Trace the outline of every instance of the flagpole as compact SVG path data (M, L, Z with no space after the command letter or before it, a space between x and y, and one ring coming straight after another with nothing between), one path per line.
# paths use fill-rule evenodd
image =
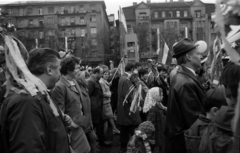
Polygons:
M120 62L117 69L114 74L110 82L111 83L115 77L119 69L121 64L123 61L124 57L123 57Z

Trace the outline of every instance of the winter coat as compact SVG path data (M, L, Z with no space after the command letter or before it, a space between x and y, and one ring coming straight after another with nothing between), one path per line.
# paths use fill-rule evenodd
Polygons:
M233 140L232 138L233 134L231 127L231 123L234 115L234 109L227 106L222 106L215 117L212 124L209 124L209 125L204 132L200 143L199 150L200 153L228 153L232 150Z
M128 76L125 72L121 77L119 81L118 88L118 100L117 119L117 123L122 126L133 125L139 125L141 122L141 120L139 112L128 114L130 113L130 109L132 100L132 93L128 96L127 101L123 106L123 103L125 98L128 93L130 88L132 85L131 81L128 78Z
M92 120L93 124L99 124L102 119L103 100L103 94L99 81L94 75L91 75L88 79L88 86L89 96L91 100L91 108Z
M75 152L84 153L90 150L90 147L84 131L83 129L84 129L91 123L89 114L85 114L82 112L87 112L87 110L83 110L88 108L82 106L85 105L87 104L83 102L81 89L80 88L77 82L74 79L73 81L75 85L74 86L69 83L69 82L65 77L61 76L59 81L56 84L51 93L53 98L57 103L61 110L66 114L70 116L75 124L79 125L79 127L71 129L70 130L71 145L73 149Z
M208 125L211 121L211 120L202 115L199 115L199 117L193 125L186 131L184 135L185 135L185 140L187 151L189 153L198 153L199 151L199 147L200 143L203 133L208 126Z
M202 86L196 78L195 74L185 67L184 66L180 66L176 74L173 78L171 82L170 90L168 98L166 125L165 135L169 142L167 149L169 153L182 152L186 152L185 142L184 135L184 131L190 128L190 127L197 119L200 114L206 115L204 110L202 101L204 96L204 90Z
M38 152L45 153L70 153L68 137L64 123L62 114L58 108L59 116L55 116L50 106L46 96L39 93L38 95L33 97L27 94L14 94L6 99L3 104L2 110L0 116L0 126L2 127L0 133L0 152L3 153L17 152L28 153Z

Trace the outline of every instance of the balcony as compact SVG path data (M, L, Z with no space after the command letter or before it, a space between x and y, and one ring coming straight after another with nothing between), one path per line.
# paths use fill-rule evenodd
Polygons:
M73 12L67 11L69 10L64 10L64 12L60 12L58 11L57 10L56 15L61 16L75 15L84 15L89 11L83 10L74 10Z
M68 24L70 23L66 24L58 24L58 27L62 28L69 27L86 27L87 23L85 22L83 23L76 23L78 24L74 23Z

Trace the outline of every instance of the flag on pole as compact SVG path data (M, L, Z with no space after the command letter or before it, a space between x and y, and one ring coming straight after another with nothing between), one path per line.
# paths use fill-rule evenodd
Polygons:
M68 49L68 40L67 42L68 38L66 36L65 38L65 50L67 53Z
M171 55L169 51L169 48L164 39L160 34L159 32L159 38L158 42L160 47L159 48L157 52L159 52L158 55L158 62L162 63L163 64L171 64L171 59L167 59L172 57L171 56Z
M185 38L188 38L188 27L185 27L184 31L185 29Z
M163 52L162 63L165 64L166 64L167 59L169 55L169 48L167 44L166 43L165 41L164 44Z
M158 27L157 29L157 51L156 52L158 56L160 53L160 31Z
M127 28L125 16L123 11L121 7L119 5L119 22L121 22L126 33L127 33Z
M125 68L124 57L123 60L122 59L119 65L120 73L122 76L125 72Z
M36 48L38 48L38 39L36 37L35 41L36 45Z

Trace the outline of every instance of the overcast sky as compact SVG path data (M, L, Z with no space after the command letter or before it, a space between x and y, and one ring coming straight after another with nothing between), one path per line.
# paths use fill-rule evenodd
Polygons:
M146 2L146 0L105 0L106 5L107 9L107 14L115 14L115 18L118 18L117 13L118 9L119 11L119 6L124 7L130 6L135 2L139 3L143 1ZM0 4L4 4L13 2L18 1L22 1L20 0L0 0ZM202 0L203 2L210 3L215 3L215 0ZM151 0L151 2L165 2L165 0ZM37 0L40 1L42 0ZM176 1L178 0L173 0ZM88 0L90 1L92 0Z

